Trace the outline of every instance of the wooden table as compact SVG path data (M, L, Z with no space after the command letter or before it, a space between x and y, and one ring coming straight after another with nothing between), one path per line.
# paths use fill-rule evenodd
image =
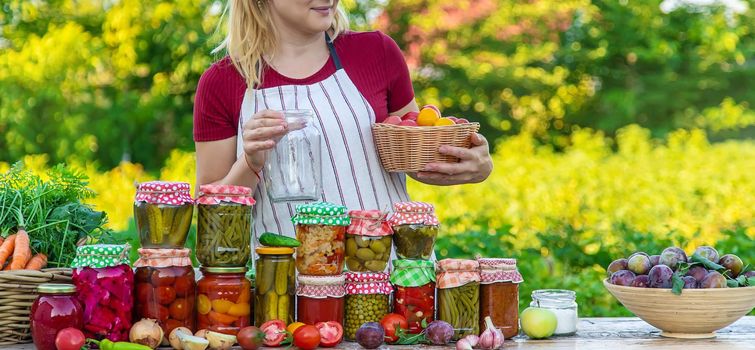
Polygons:
M732 325L717 332L717 337L712 339L688 340L664 338L659 336L660 331L637 318L582 318L580 322L577 335L570 337L556 337L544 340L530 340L525 337L519 337L506 341L504 345L505 349L550 350L604 350L661 349L696 350L701 349L755 350L755 316L747 316ZM414 346L396 346L384 345L381 349L451 349L454 347ZM362 349L357 344L349 343L344 343L333 350L351 350ZM8 350L30 350L35 348L30 344L1 347Z

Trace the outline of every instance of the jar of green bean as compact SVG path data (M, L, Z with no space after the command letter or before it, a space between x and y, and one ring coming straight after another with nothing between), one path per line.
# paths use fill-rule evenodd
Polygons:
M469 334L479 335L479 302L480 280L479 264L476 260L454 259L442 259L436 264L438 296L438 318L452 325L454 329L454 340L458 340Z
M353 341L356 339L356 332L363 323L367 322L379 322L385 315L389 313L390 297L393 289L389 281L389 275L385 273L361 273L347 272L345 275L346 285L344 329L344 335L345 339Z
M252 189L242 186L220 185L202 185L200 189L197 204L198 209L197 230L196 257L204 267L230 267L245 266L250 257L251 251L252 219L252 207L255 202L252 196Z

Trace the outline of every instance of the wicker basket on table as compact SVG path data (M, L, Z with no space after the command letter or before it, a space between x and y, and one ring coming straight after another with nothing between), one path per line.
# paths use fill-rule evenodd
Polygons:
M403 126L381 123L377 123L372 126L373 137L383 166L388 172L417 172L422 170L426 164L434 162L449 163L458 162L458 158L442 154L437 151L441 145L469 148L471 144L470 136L478 131L480 127L479 123L469 123L441 126Z
M30 323L30 309L37 296L37 287L44 283L64 283L71 284L72 269L68 268L51 268L40 271L30 270L4 271L0 272L0 345L8 345L31 342Z

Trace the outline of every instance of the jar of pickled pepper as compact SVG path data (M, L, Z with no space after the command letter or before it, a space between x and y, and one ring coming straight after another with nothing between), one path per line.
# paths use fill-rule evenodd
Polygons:
M183 248L191 225L194 207L190 192L190 184L183 182L152 181L138 184L134 205L134 216L142 248Z
M198 208L196 257L203 266L221 267L246 266L251 254L252 214L252 207L255 202L252 196L252 191L249 187L226 185L201 185L196 203Z
M458 340L469 334L479 335L479 297L480 281L479 264L476 260L454 259L444 259L437 262L438 319L447 322L453 326L454 330L453 340Z
M403 260L394 260L393 265L394 269L390 277L390 281L395 287L395 291L393 305L393 312L402 315L407 319L409 328L409 333L414 334L420 333L424 327L422 327L423 321L429 324L434 320L435 306L435 284L436 276L433 262L428 260L413 260L405 259Z
M251 282L245 277L246 267L201 267L202 276L197 283L197 329L204 329L225 334L236 335L240 329L251 325L251 304Z
M515 259L491 258L478 258L481 278L480 295L480 315L479 324L480 329L485 329L485 317L490 316L494 325L500 329L506 339L516 336L519 332L519 283L524 281L517 268Z
M344 243L346 229L350 223L350 219L346 214L346 207L326 202L317 202L313 203L296 205L296 215L292 218L296 231L296 237L302 244L297 248L296 261L296 268L300 274L309 275L338 275L342 273L345 252Z
M356 340L356 332L363 323L368 322L380 322L383 317L389 313L390 305L390 298L393 288L389 281L389 275L386 273L367 272L363 273L348 272L345 274L346 288L345 306L344 338L352 341Z
M346 232L346 250L345 255L346 265L349 271L358 272L384 272L387 268L391 253L392 245L392 240L391 236L393 232L390 224L386 221L387 213L379 210L353 210L348 213L351 220Z
M394 214L390 217L389 221L393 229L393 239L396 249L396 255L401 259L421 259L425 260L430 259L433 252L435 242L439 229L439 222L434 213L434 208L431 204L420 202L400 202L394 204Z
M178 327L185 327L193 331L197 330L195 320L196 285L194 271L190 257L191 249L154 249L140 248L139 252L140 258L133 264L136 269L135 276L136 295L135 300L136 319L148 318L157 320L166 335L174 329Z
M297 298L297 321L307 324L314 324L321 322L335 321L340 324L344 324L344 300L345 292L344 285L345 275L327 276L318 276L298 275Z
M254 304L255 316L255 325L260 326L267 321L280 320L287 324L293 323L294 319L295 273L295 266L293 258L294 249L286 247L260 247L256 249L258 257L256 261L255 288L255 300Z

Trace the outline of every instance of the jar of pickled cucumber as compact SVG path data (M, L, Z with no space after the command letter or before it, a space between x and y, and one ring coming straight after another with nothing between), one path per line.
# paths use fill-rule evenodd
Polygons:
M197 204L198 209L196 255L197 259L204 266L221 267L246 266L251 254L252 214L252 207L255 202L252 196L252 191L249 187L226 185L202 185L198 193Z
M390 277L390 281L395 287L395 292L393 300L393 312L404 316L407 320L409 328L409 333L414 334L420 333L424 329L423 322L428 324L434 320L435 308L435 283L436 277L433 261L427 260L413 260L406 259L402 260L394 260L393 265L394 269Z
M251 282L245 277L246 267L201 267L202 276L197 283L197 328L227 334L236 335L240 329L251 325Z
M481 278L480 295L480 330L485 328L485 317L490 316L493 323L502 333L507 340L519 334L519 284L523 282L522 276L517 269L516 259L498 258L478 258Z
M134 216L142 248L183 248L190 228L193 214L193 201L191 197L189 183L177 182L152 181L138 184L134 204Z
M379 210L353 210L348 213L351 220L346 232L346 265L349 271L358 272L384 272L387 268L391 253L392 245L392 229L386 219L387 213Z
M344 324L344 298L345 294L344 283L345 280L344 275L328 276L318 276L298 275L297 298L297 321L307 324L314 324L321 322L335 321L340 324Z
M425 260L430 259L433 252L435 241L439 228L439 222L434 213L434 208L431 204L420 202L400 202L394 204L394 212L389 221L393 229L393 239L396 249L396 255L401 259L421 259Z
M300 274L309 275L340 275L343 270L344 254L345 250L344 243L346 229L350 223L350 219L346 213L346 207L326 202L317 202L313 203L296 205L296 215L292 218L296 232L296 237L302 244L297 248L296 261L296 268Z
M444 259L437 262L437 275L438 319L447 322L454 327L454 340L458 340L469 334L479 335L479 305L480 277L479 264L476 260L454 259Z
M255 250L259 257L256 261L255 288L255 300L254 304L255 318L255 325L260 326L264 323L271 320L281 320L287 324L294 322L295 268L293 257L294 249L286 247L260 247Z
M378 273L370 272L362 273L346 272L345 277L346 282L345 313L344 334L345 339L353 341L356 340L356 332L363 323L368 322L379 322L385 315L389 313L390 301L389 299L393 289L389 281L389 275L385 273Z

